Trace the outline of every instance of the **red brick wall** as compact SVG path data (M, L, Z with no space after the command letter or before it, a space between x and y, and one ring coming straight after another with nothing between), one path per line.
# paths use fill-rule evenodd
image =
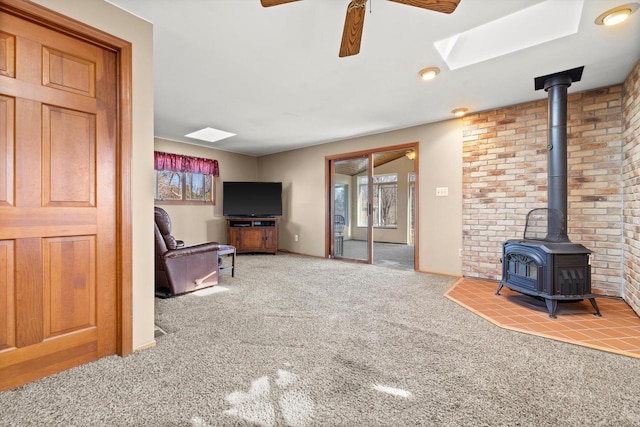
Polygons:
M547 207L547 99L470 115L463 120L463 274L468 277L501 279L501 245L506 240L523 236L526 214L530 209ZM568 235L573 242L581 243L593 251L592 262L592 282L595 293L620 296L622 291L622 123L622 85L579 93L572 93L573 87L569 88L568 106Z
M622 171L623 185L623 225L624 245L623 275L625 299L631 306L640 315L640 61L624 83L623 126L623 167Z

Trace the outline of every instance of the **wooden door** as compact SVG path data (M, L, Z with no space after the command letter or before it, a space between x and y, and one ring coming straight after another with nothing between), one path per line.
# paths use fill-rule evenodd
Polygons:
M272 252L277 253L276 240L276 227L267 227L262 230L264 230L264 240L263 244L264 250L268 252Z
M264 229L257 227L247 227L241 231L241 250L251 252L259 252L263 250L264 246Z
M228 245L236 246L239 250L239 244L240 240L239 235L239 230L235 227L230 226L228 221L227 229L228 239Z
M0 11L0 391L117 352L117 323L116 194L117 66L115 53Z

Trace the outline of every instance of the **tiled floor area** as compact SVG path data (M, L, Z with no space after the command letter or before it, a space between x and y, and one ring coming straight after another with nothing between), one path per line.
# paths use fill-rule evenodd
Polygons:
M595 312L588 300L569 303L559 303L555 319L550 318L544 300L524 295L503 287L499 296L495 295L498 283L492 281L461 279L445 293L447 297L498 326L508 329L633 357L640 358L640 318L623 300L603 297L595 298L602 316L598 317L593 314Z

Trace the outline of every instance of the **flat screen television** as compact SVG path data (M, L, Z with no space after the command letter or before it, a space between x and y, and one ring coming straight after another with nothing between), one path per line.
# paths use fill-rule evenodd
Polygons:
M282 215L282 182L233 182L225 181L223 184L223 215L229 217L269 217Z

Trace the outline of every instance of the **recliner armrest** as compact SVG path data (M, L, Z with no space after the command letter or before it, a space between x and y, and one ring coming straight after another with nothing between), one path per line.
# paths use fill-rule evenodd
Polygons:
M217 251L219 250L220 246L217 242L208 242L200 244L187 247L170 250L162 254L162 258L177 258L201 253Z

